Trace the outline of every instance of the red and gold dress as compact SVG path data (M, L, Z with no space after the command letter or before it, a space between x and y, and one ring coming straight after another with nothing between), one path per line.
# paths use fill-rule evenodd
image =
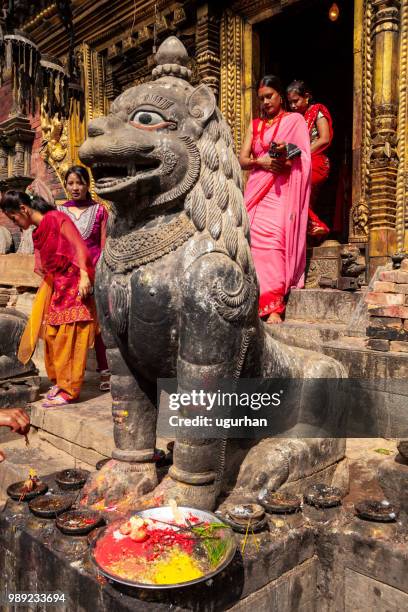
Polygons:
M67 400L78 398L84 375L88 348L93 344L95 331L95 309L93 297L82 300L78 292L80 277L80 270L86 271L92 282L94 277L94 270L88 250L76 227L64 213L52 211L45 214L39 226L33 233L33 239L35 254L35 271L44 278L35 300L31 316L21 342L19 350L19 359L25 363L29 360L34 350L38 337L43 337L45 341L45 364L48 376L59 388Z
M316 214L313 210L318 191L322 183L326 181L329 175L330 167L329 159L324 152L330 145L333 138L332 118L327 108L321 104L312 104L305 112L304 117L306 121L310 136L311 146L319 137L319 133L317 127L317 121L324 117L328 121L329 129L329 142L318 149L312 152L311 198L310 199L308 226L307 233L311 236L322 236L327 235L330 231L328 227Z

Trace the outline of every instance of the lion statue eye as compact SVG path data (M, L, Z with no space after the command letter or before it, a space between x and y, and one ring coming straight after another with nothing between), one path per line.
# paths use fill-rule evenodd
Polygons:
M141 111L136 111L131 120L136 123L139 123L143 125L155 125L164 122L165 120L160 114L152 111L140 110Z

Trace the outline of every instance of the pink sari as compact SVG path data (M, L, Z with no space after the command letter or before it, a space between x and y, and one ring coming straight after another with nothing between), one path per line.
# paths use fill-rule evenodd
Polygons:
M256 158L267 156L269 147L271 141L291 143L297 145L302 151L301 155L294 159L290 170L278 176L269 171L258 169L252 170L246 188L244 198L249 217L251 238L251 250L260 286L259 315L264 316L273 312L282 313L285 308L285 296L292 287L303 287L306 258L306 233L310 192L310 178L311 166L310 137L303 116L297 113L286 113L276 124L258 132L259 120L254 120L253 127L252 156Z

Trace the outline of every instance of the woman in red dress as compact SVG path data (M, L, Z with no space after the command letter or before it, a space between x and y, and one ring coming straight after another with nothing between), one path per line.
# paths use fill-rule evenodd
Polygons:
M319 218L313 210L315 206L318 193L321 186L327 179L329 175L330 167L329 159L325 152L330 145L333 138L332 118L327 108L322 104L313 103L311 93L304 82L300 80L294 80L287 88L287 97L291 110L302 114L306 121L310 136L312 160L311 195L309 209L308 229L307 232L309 236L322 238L326 236L330 231L327 225L322 221Z
M105 243L108 214L104 206L93 200L89 191L90 185L90 179L87 169L82 166L71 166L66 173L64 184L71 199L62 205L57 207L59 211L65 213L75 225L87 245L94 268L98 261ZM110 391L110 373L107 361L105 345L99 332L95 339L95 349L97 364L97 370L100 374L100 391Z
M25 364L31 357L38 339L41 335L45 342L45 365L49 379L54 383L51 396L43 405L48 406L60 406L75 401L79 396L84 376L88 349L93 344L95 335L95 313L94 300L90 297L94 275L94 268L87 248L75 225L64 215L40 197L31 198L26 193L17 191L7 191L0 206L11 220L22 229L28 229L32 224L36 228L33 233L35 261L35 271L44 278L33 305L32 313L21 341L18 356Z

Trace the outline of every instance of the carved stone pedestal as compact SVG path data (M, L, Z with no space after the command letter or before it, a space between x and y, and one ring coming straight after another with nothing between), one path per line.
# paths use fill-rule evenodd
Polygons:
M353 244L341 245L337 240L326 240L319 247L314 247L307 265L306 278L306 288L315 288L319 287L346 290L355 290L360 288L365 282L366 263L365 258L365 249L363 244Z
M5 182L8 189L13 188L22 188L25 182L24 188L32 181L32 177L28 180L31 170L31 149L35 134L35 130L32 129L28 118L20 115L14 115L0 123L0 180Z

